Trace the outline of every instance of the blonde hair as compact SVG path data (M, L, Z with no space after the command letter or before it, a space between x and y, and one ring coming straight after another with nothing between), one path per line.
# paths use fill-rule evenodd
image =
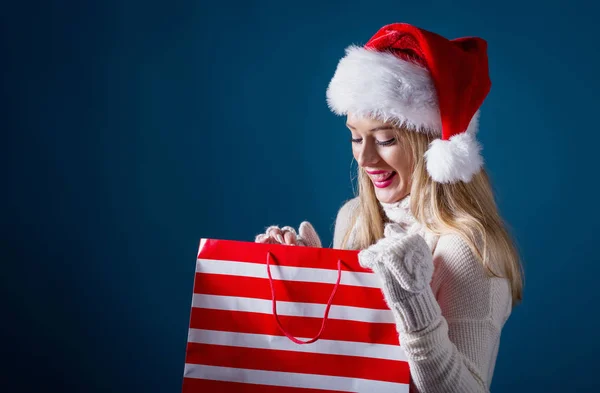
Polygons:
M484 266L489 277L506 277L511 285L513 303L513 307L522 302L523 280L522 267L517 248L507 229L507 225L500 217L489 178L486 171L482 168L469 183L459 182L451 184L443 184L434 182L426 171L424 154L431 142L435 137L427 133L401 127L396 129L397 143L406 143L414 164L413 167L410 203L410 209L417 221L430 231L438 235L453 233L460 235L468 245L480 263ZM358 167L358 195L359 204L352 217L351 222L342 240L342 248L347 248L350 237L353 236L352 246L356 249L365 249L382 238L386 216L376 197L373 184L363 169Z

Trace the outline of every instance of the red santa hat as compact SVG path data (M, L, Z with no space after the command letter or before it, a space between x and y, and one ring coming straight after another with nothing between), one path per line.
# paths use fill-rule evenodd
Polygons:
M437 34L403 23L397 23L383 26L363 47L352 45L346 48L346 55L340 61L327 90L327 102L332 111L338 115L369 116L417 131L431 134L437 137L430 145L425 155L427 171L433 180L440 183L469 182L482 166L481 147L477 140L479 109L491 87L489 76L486 41L477 37L468 37L449 40Z

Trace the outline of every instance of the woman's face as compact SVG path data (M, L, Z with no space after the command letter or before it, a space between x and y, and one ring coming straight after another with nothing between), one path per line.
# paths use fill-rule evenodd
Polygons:
M350 129L352 136L352 149L354 157L358 163L367 173L373 183L377 199L381 202L388 203L396 202L403 198L410 193L412 166L412 157L405 141L397 140L396 131L392 125L378 120L367 118L358 119L348 115L346 126Z

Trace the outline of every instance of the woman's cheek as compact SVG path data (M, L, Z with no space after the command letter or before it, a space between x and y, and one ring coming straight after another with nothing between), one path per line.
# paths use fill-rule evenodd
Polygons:
M387 164L397 171L401 171L405 166L406 162L405 162L408 158L404 153L403 149L398 146L383 147L382 151L380 151L380 155L384 160Z

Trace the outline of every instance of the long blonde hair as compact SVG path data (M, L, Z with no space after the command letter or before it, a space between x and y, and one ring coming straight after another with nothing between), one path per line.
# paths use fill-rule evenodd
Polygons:
M523 280L522 266L515 242L511 237L507 229L507 225L500 217L488 174L483 168L475 175L469 183L459 182L451 184L442 184L433 181L426 170L424 154L431 142L435 137L428 133L400 127L396 129L396 136L399 143L407 143L413 159L413 167L410 204L410 209L417 221L430 231L438 235L453 233L460 235L469 246L476 257L485 268L489 277L506 277L511 284L513 307L522 302ZM358 172L358 195L359 205L342 240L342 248L346 248L351 236L353 236L352 246L356 249L365 249L383 237L383 231L386 220L385 214L376 197L373 184L364 170L359 165Z

